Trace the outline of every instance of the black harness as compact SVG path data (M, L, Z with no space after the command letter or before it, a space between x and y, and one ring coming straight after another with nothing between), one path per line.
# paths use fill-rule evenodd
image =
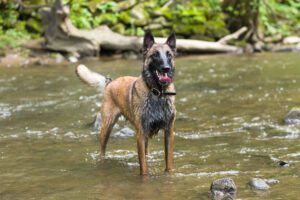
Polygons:
M151 91L152 94L159 97L161 96L174 95L175 97L176 93L177 92L171 92L163 90L161 90L161 91L155 88L152 88Z

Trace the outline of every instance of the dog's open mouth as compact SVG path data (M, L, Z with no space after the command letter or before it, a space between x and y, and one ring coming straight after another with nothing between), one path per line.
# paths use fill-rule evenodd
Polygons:
M172 82L172 78L168 76L170 75L166 74L168 73L160 72L156 70L156 73L158 77L160 82L164 83L168 83Z

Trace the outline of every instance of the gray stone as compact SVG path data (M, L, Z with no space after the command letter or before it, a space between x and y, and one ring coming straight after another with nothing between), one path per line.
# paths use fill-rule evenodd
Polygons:
M101 116L100 112L98 112L93 123L93 127L95 131L99 131L101 126Z
M217 200L227 200L234 199L237 191L237 188L232 178L224 178L223 179L219 179L212 182L209 193L209 195L212 199Z
M55 55L55 62L58 63L62 63L65 59L66 58L62 55L58 53Z
M68 59L70 63L77 63L78 62L78 58L74 56L69 56Z
M131 59L135 60L139 58L139 57L137 53L132 51L128 51L123 53L123 58L127 59Z
M252 189L259 190L266 190L270 189L270 187L266 182L265 180L258 178L252 178L249 183L249 184Z
M284 118L284 119L285 124L289 124L287 125L293 124L300 125L300 108L292 108L289 112Z
M271 179L262 179L268 184L277 184L281 182L279 180L270 178Z
M132 137L134 136L134 131L131 129L127 127L124 128L117 132L113 134L113 137L123 138Z

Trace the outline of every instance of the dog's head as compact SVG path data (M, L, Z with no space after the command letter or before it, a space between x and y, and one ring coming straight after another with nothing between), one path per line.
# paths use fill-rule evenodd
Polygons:
M156 43L153 36L149 30L144 36L143 49L143 56L144 62L142 75L148 86L158 88L162 88L168 86L173 80L175 71L174 58L176 51L176 37L174 32L168 37L165 43L161 44Z

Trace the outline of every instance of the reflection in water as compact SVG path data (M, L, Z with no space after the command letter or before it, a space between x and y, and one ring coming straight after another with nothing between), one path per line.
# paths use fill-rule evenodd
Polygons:
M213 179L232 176L238 188L238 198L247 199L261 199L261 195L251 191L246 186L247 182L254 177L279 180L279 184L271 186L271 192L262 194L266 199L297 199L299 195L299 164L300 160L299 125L284 125L282 119L291 108L300 105L300 84L299 54L288 54L263 54L252 56L233 56L185 57L176 59L177 73L175 84L177 91L177 111L175 146L175 172L171 174L164 174L163 138L161 134L150 141L150 153L148 157L150 175L146 181L138 175L139 167L137 157L135 138L131 135L127 137L121 137L118 131L130 124L123 120L118 123L108 145L107 159L99 161L98 136L91 125L101 105L101 96L81 83L74 74L74 66L59 68L54 66L47 68L34 67L25 69L13 68L0 70L0 199L78 199L207 199L207 192ZM114 78L123 75L140 75L140 61L126 60L90 61L86 64L95 70ZM283 169L277 163L283 160L290 164Z

